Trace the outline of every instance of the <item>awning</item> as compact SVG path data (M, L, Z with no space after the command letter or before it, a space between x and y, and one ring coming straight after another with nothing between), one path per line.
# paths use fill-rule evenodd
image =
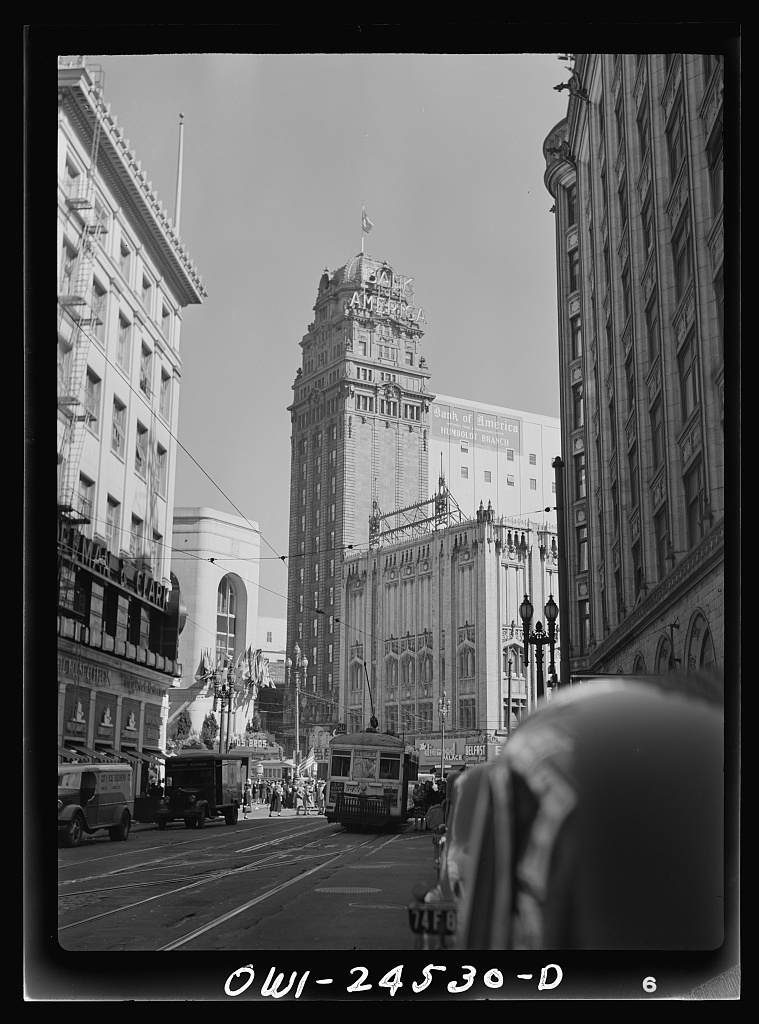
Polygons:
M70 762L78 762L89 761L88 757L80 753L69 748L63 747L59 745L58 748L58 752L59 756Z
M126 759L131 765L135 766L139 763L137 758L130 753L123 751L117 751L112 749L108 749L107 753L117 759Z
M103 751L94 750L83 745L77 745L75 749L77 753L84 755L80 760L93 760L100 763L117 763L117 757Z

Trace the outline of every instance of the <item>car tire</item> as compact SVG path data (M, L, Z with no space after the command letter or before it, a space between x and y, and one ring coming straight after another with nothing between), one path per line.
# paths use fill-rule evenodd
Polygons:
M189 829L196 827L196 821L194 818L186 817L185 816L184 821L185 827Z
M237 807L233 807L227 810L225 814L225 823L228 825L233 825L237 823L238 817L238 811Z
M109 829L109 836L112 841L127 841L131 827L131 817L128 811L123 811L119 825Z
M158 829L162 831L166 829L167 823L166 818L159 818L157 823L158 825Z
M67 847L72 848L79 846L82 841L85 832L83 815L76 813L67 824L64 836L64 842Z

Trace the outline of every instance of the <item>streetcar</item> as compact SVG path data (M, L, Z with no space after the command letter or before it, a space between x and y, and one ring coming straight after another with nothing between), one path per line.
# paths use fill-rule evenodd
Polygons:
M328 822L339 823L349 830L362 829L382 829L405 822L409 818L410 804L409 791L418 777L418 754L415 748L396 735L366 731L343 734L333 737L329 744L328 773L325 812Z

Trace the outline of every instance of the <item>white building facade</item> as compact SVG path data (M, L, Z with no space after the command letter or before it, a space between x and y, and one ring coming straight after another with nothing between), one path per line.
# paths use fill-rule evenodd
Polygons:
M58 724L59 758L131 758L137 768L164 751L169 688L179 672L180 595L170 567L179 389L181 375L180 334L184 308L204 301L206 291L174 228L103 97L99 69L88 67L81 57L58 60L58 335Z

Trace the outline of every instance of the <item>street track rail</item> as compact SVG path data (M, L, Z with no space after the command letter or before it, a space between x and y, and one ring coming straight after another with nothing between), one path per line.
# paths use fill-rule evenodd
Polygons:
M127 881L126 876L135 871L144 871L147 866L156 871L163 862L169 868L170 862L187 855L187 845L194 845L193 841L182 841L183 849L170 851L166 856L105 872L59 883L63 886L121 876L119 884L94 888L70 890L59 893L59 899L72 900L82 897L119 898L128 889L169 886L166 890L59 926L59 933L67 932L116 915L133 912L159 900L168 899L197 888L243 875L257 868L271 866L285 856L282 846L309 835L313 841L304 844L303 851L321 839L344 835L343 829L325 822L314 826L288 828L283 834L241 845L239 833L224 839L223 846L213 849L217 859L225 854L238 856L260 851L263 855L248 863L219 870L203 871L202 861L197 865L201 874L173 876L165 879ZM358 851L374 846L378 850L398 836L372 835L363 842L355 843L335 854L324 851L324 859L317 865L269 887L265 891L218 916L158 949L164 951L177 949L200 936L221 926L252 907L269 899L298 882L330 867ZM289 865L302 861L299 857Z

